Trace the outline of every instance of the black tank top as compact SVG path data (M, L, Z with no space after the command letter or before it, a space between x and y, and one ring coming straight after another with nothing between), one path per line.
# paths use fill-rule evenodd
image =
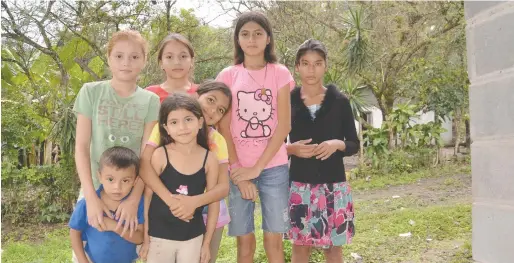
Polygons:
M205 233L205 227L202 215L203 206L195 210L193 219L188 222L183 221L174 216L167 205L158 195L154 193L151 200L148 214L149 226L149 236L178 241L184 241L192 239L200 235ZM206 177L205 166L208 154L207 150L202 167L199 171L191 175L185 175L180 173L173 167L169 161L167 149L163 146L166 156L167 164L164 170L160 176L160 179L167 188L173 194L182 194L192 196L204 194L206 186Z

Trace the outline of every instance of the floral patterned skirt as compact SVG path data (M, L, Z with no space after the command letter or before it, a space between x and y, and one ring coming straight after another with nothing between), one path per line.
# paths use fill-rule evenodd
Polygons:
M291 227L286 237L291 240L294 245L302 245L320 248L328 248L332 246L341 246L345 244L350 244L354 233L354 212L351 192L351 188L347 182L324 184L311 184L296 182L292 181L290 186L289 207L289 211Z

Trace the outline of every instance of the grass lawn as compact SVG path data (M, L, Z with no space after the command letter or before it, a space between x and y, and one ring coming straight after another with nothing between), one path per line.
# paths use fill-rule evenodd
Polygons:
M450 165L440 168L427 170L409 174L389 175L373 178L368 182L362 179L358 179L351 182L355 193L356 235L351 245L344 247L344 262L471 262L471 179L469 174L469 166L460 166ZM2 231L2 262L20 263L43 262L70 262L71 250L68 238L68 230L65 224L49 226L32 226L16 230ZM218 258L218 263L235 263L236 249L236 239L224 236ZM257 249L254 262L267 262L263 248L260 211L256 211ZM315 251L311 257L311 262L324 262L321 251ZM285 242L286 257L289 261L291 248L288 242ZM400 237L399 234L411 233L409 237Z

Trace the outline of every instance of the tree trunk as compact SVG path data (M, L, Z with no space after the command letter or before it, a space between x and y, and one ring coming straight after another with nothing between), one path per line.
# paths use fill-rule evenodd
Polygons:
M396 145L396 138L394 129L390 128L389 129L389 149L394 149Z
M457 139L458 134L457 136L457 130L458 124L456 124L457 118L454 117L452 120L452 139L451 143L454 144L455 144L455 141L459 141Z
M359 119L358 123L358 127L359 131L358 130L359 138L360 147L359 152L359 163L361 167L363 166L364 162L364 151L363 134L362 123Z
M466 118L465 122L466 141L466 147L469 153L470 149L471 140L470 133L470 123L469 119Z
M460 109L456 109L454 116L455 130L456 138L455 136L454 151L454 157L455 155L456 157L459 152L460 140L460 133L461 133L459 128L461 119L461 111Z
M172 5L171 1L167 1L165 2L166 10L166 26L167 34L171 33L171 9Z
M44 160L43 164L45 165L49 165L52 164L52 158L53 144L51 141L47 140L46 140L44 144Z
M435 167L439 164L440 154L440 149L438 145L436 148L436 156L434 162L433 167Z
M394 94L386 93L382 94L383 98L384 96L382 104L380 102L383 118L383 120L386 121L389 114L393 109L394 105ZM393 149L396 147L397 143L397 136L398 130L397 132L394 128L390 127L389 130L389 149Z

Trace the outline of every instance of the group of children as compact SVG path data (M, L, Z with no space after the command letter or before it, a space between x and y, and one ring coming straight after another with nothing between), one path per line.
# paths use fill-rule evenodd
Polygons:
M252 262L255 251L254 218L255 199L260 198L265 251L269 262L284 262L282 239L290 239L293 245L292 262L308 262L311 248L323 248L328 262L342 262L342 245L350 243L354 233L351 190L347 182L342 158L357 152L359 145L349 100L333 85L324 86L323 80L327 67L327 50L321 42L312 39L302 43L297 52L295 67L302 84L297 87L289 70L277 62L271 25L265 16L256 11L241 14L235 25L234 40L234 65L221 70L215 81L206 81L199 85L192 83L195 53L190 42L180 34L171 34L162 41L158 51L158 62L166 77L166 82L143 89L137 86L137 79L147 60L147 43L137 31L121 31L114 34L107 45L108 64L112 74L112 80L84 84L73 107L77 115L75 160L82 187L79 199L69 223L74 262L134 262L138 257L148 262L215 262L225 226L228 225L228 236L237 236L237 262Z

